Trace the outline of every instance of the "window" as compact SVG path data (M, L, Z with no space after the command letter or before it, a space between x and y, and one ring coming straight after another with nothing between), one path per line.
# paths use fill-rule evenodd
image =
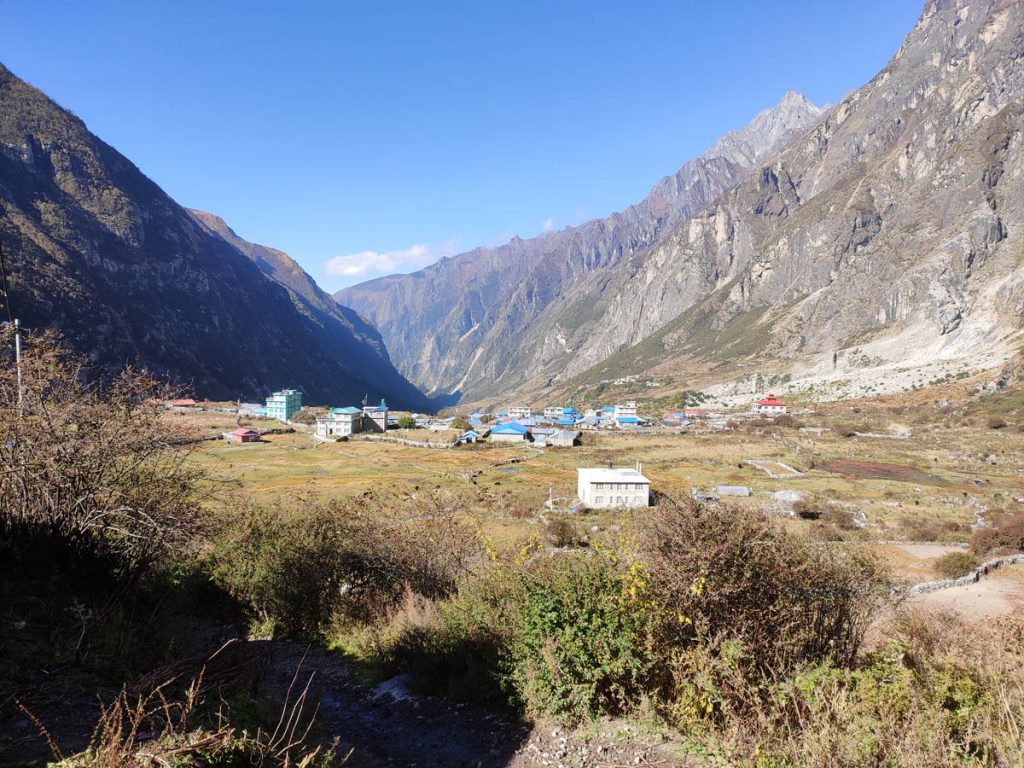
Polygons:
M621 496L617 496L619 497L616 497L616 504L620 505L623 503L623 499Z
M603 504L604 500L603 496L596 496L594 500L596 505L597 504Z

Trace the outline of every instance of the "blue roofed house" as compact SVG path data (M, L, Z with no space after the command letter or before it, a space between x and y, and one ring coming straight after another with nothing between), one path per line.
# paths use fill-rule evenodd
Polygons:
M476 443L479 438L479 433L473 429L464 431L456 440L456 444Z
M491 442L523 442L527 440L529 432L527 427L514 421L503 423L492 428L489 434Z
M387 432L388 410L385 400L381 399L378 406L367 406L363 408L363 429L366 431L379 432Z

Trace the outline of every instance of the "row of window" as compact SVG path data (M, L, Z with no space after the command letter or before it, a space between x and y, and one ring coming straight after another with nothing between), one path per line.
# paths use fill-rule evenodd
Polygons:
M629 491L634 490L638 491L643 489L646 485L638 483L598 483L594 484L596 491Z
M620 505L626 504L641 505L647 502L642 496L630 497L615 496L617 497L609 497L608 500L609 504ZM604 496L596 496L593 502L597 505L601 505L604 504L605 500Z

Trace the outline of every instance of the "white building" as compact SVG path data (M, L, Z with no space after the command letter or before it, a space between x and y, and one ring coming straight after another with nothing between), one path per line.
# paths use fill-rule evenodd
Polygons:
M578 498L588 507L596 509L623 507L648 507L650 500L650 481L642 475L638 464L637 468L578 468Z
M615 422L621 425L623 424L634 425L638 423L637 410L636 402L630 401L623 404L617 404L614 408L614 412L613 417Z
M346 436L354 433L363 431L363 413L359 408L351 407L329 409L327 415L322 417L317 417L316 434L324 438Z
M379 432L387 432L388 409L385 400L381 399L379 406L363 406L363 429L366 431Z
M513 419L527 419L532 415L530 407L526 406L511 406L506 409L506 411L509 417Z
M561 418L565 410L563 406L550 406L544 408L543 414L545 419L550 422L556 421Z
M788 407L773 394L769 394L766 398L758 401L752 406L752 411L756 413L768 415L780 415L785 414Z

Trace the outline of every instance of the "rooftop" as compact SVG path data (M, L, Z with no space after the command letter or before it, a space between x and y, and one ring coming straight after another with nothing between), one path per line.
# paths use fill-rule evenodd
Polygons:
M650 483L649 479L644 476L634 468L578 468L577 471L581 480L588 482L619 482Z

